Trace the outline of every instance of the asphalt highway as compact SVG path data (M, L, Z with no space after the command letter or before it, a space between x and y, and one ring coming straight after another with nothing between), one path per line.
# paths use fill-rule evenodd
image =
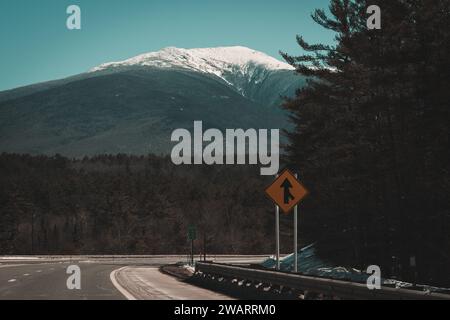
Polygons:
M67 280L70 275L66 273L67 267L72 264L66 262L58 263L34 263L10 266L0 266L0 299L29 300L83 300L88 299L101 300L105 299L110 300L123 299L125 298L114 286L110 280L110 274L117 266L108 264L86 263L79 264L81 271L81 290L69 290L66 284Z
M64 257L0 257L0 300L119 300L124 299L133 300L200 299L227 299L227 297L184 283L160 272L157 268L162 265L182 261L186 257L176 256L147 256L137 257L129 256L111 257L68 256ZM72 275L67 273L67 268L73 264L80 268L81 289L68 289L67 280ZM248 263L261 261L262 257L227 256L225 257L214 257L216 262Z

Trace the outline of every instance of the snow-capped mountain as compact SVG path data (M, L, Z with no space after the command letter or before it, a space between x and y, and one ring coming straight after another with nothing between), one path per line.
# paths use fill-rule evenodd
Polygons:
M191 49L187 49L172 47L165 48L159 51L142 54L132 58L123 61L106 63L92 69L91 72L99 71L110 68L128 66L152 66L165 68L176 67L180 67L212 74L220 76L224 73L232 71L238 68L243 72L248 71L253 66L260 66L270 70L292 70L293 67L266 54L246 47L237 46L231 47L201 48Z
M131 154L171 154L171 133L178 128L190 128L195 120L202 120L205 128L280 128L289 129L287 115L280 107L282 97L294 95L295 90L305 85L305 79L297 75L290 66L261 52L242 47L222 47L205 49L187 49L167 48L160 51L141 55L124 61L104 64L84 73L67 78L28 86L0 93L0 152L43 154L59 154L72 157L82 157L86 155L126 153Z
M293 70L293 67L266 54L243 46L233 46L231 47L201 48L191 49L186 49L173 47L165 48L159 51L155 52L146 53L123 61L106 63L92 69L90 72L95 72L109 70L119 70L128 67L147 67L170 68L181 68L217 76L233 87L243 95L248 96L248 84L257 85L263 82L271 73L279 71Z

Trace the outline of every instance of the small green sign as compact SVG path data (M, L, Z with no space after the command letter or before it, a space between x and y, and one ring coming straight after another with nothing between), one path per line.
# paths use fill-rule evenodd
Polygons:
M188 236L189 240L196 240L196 230L195 226L189 226L188 231Z

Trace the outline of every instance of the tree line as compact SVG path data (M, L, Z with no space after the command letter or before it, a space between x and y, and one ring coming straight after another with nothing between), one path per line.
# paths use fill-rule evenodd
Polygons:
M450 110L450 2L445 0L385 0L373 1L331 0L328 12L317 9L312 15L314 22L335 33L335 45L310 43L301 36L296 37L303 54L299 56L282 53L285 59L301 74L309 77L308 86L298 90L295 98L287 100L283 107L289 111L295 130L286 133L289 138L287 162L299 171L314 195L305 203L302 233L307 239L316 241L322 255L344 264L362 267L373 264L381 266L383 276L396 276L405 280L450 285L450 200L450 169L449 136ZM367 10L368 5L377 5L381 8L382 26L380 30L367 30Z
M273 249L273 207L264 194L264 189L271 179L261 178L258 167L229 166L225 167L189 166L174 166L168 157L117 155L104 155L81 159L68 159L58 155L52 157L11 154L0 154L0 254L188 254L190 250L188 239L188 230L191 225L197 229L196 253L202 253L205 239L207 252L211 254L227 253L252 254L271 253Z

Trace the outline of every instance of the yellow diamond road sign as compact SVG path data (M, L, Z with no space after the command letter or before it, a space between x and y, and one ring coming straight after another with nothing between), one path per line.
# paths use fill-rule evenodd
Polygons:
M293 209L308 193L307 189L300 183L300 181L287 169L282 172L272 184L266 189L266 193L283 212L287 213Z

